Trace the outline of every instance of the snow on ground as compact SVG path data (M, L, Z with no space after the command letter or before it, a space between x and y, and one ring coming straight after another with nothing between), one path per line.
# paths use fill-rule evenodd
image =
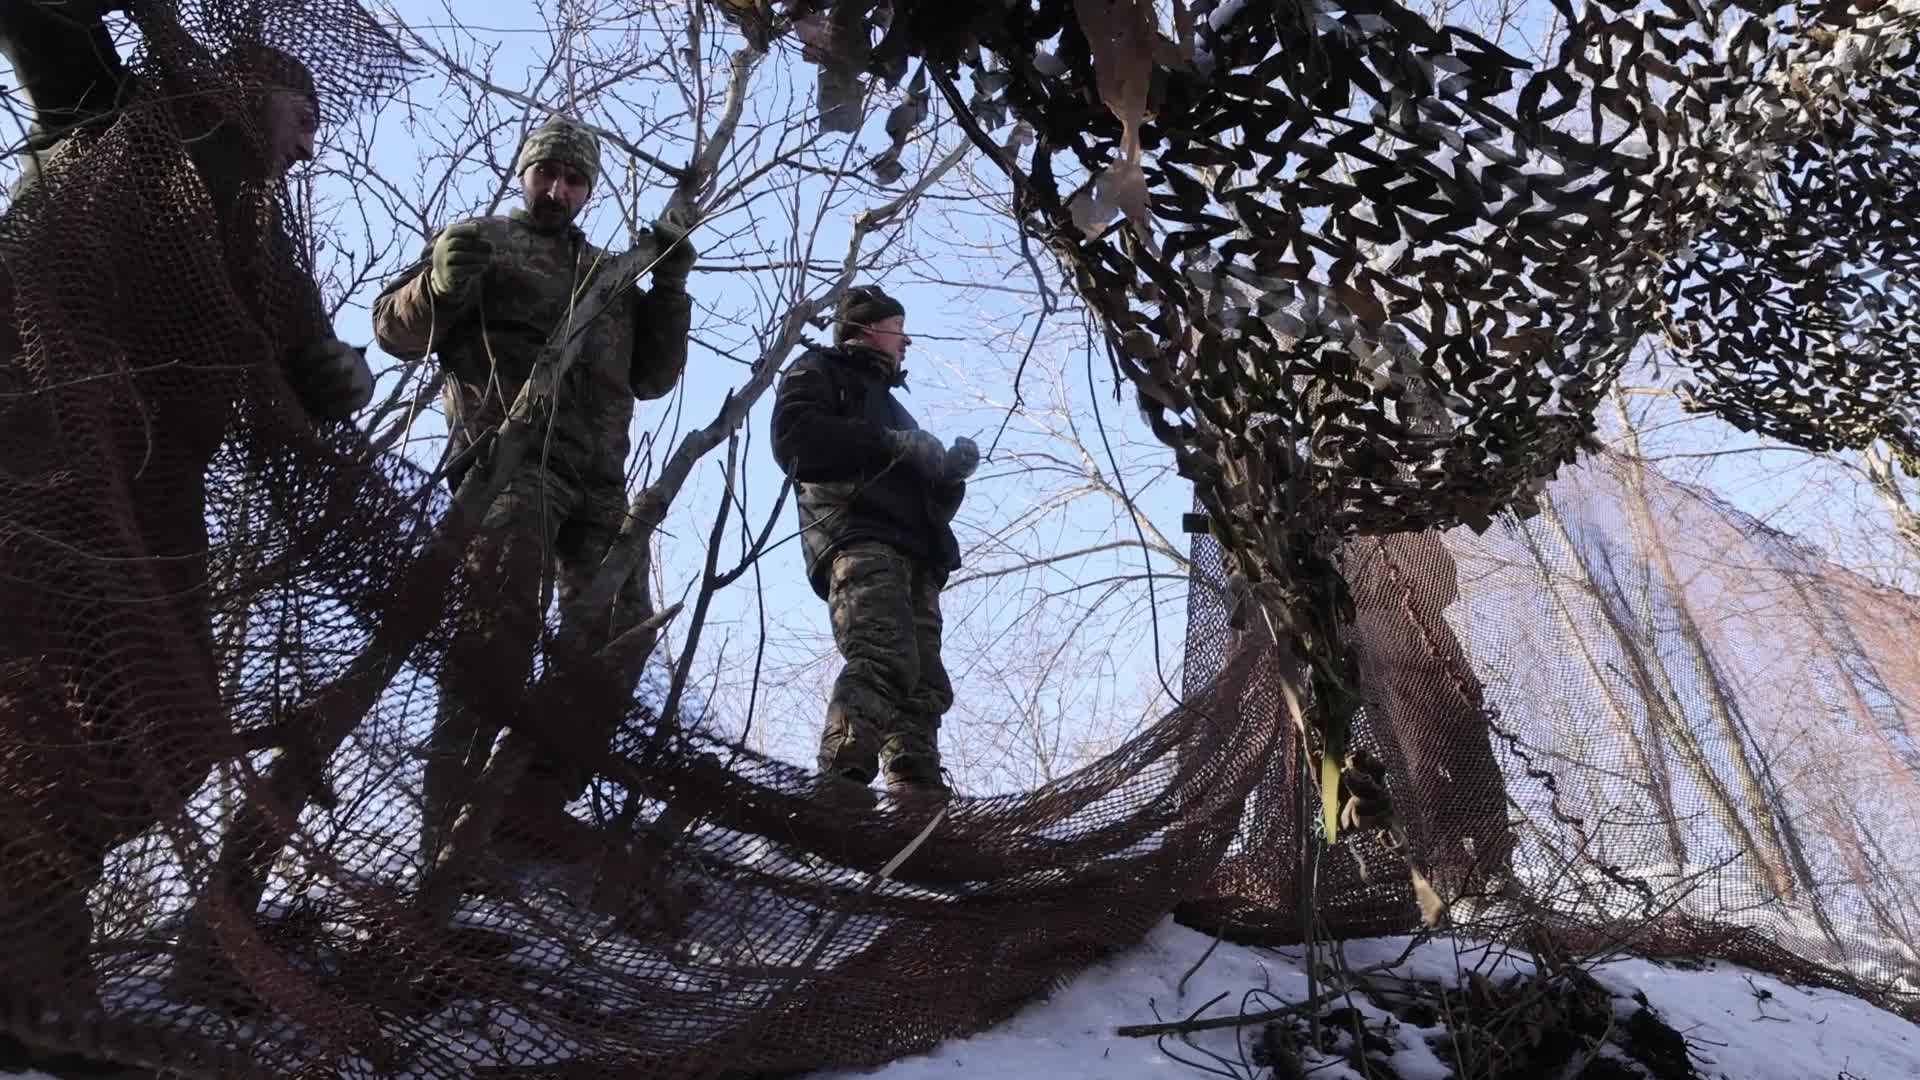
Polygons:
M1256 949L1221 943L1167 921L1140 946L1087 971L1050 999L1034 1004L998 1028L871 1071L818 1073L814 1080L927 1080L979 1075L1076 1080L1143 1080L1208 1075L1180 1058L1247 1079L1270 1074L1252 1063L1240 1032L1225 1030L1190 1035L1194 1044L1226 1061L1211 1060L1178 1041L1116 1036L1117 1026L1185 1018L1220 996L1202 1015L1216 1017L1280 1007L1309 996L1298 949ZM1730 964L1708 964L1696 969L1627 958L1602 965L1593 974L1613 994L1620 1021L1639 1009L1632 996L1639 991L1663 1021L1686 1038L1700 1080L1907 1080L1920 1074L1920 1026L1835 990L1801 988ZM1358 970L1395 960L1390 976L1457 987L1470 970L1496 983L1531 969L1526 959L1485 946L1435 939L1408 950L1409 938L1350 941L1343 945L1347 969ZM1449 1071L1430 1044L1445 1046L1443 1029L1396 1022L1385 1026L1392 1051L1387 1060L1400 1080L1442 1080ZM1344 1062L1309 1057L1304 1063L1315 1080L1360 1080ZM1358 993L1346 1000L1364 1016L1368 1029L1379 1029L1387 1014ZM55 1080L43 1073L0 1073L0 1080ZM1212 948L1180 993L1176 984Z
M1049 1000L1029 1007L999 1028L869 1072L821 1073L814 1080L947 1080L960 1075L1036 1076L1054 1080L1143 1080L1208 1075L1165 1051L1222 1069L1176 1040L1115 1036L1117 1026L1184 1018L1223 991L1227 996L1202 1015L1223 1016L1274 1008L1308 996L1298 949L1264 950L1221 943L1178 993L1177 984L1214 941L1168 921L1140 946L1086 972ZM1661 1019L1685 1036L1701 1080L1909 1080L1920 1073L1920 1026L1848 995L1825 989L1803 989L1733 965L1713 964L1694 970L1626 958L1595 970L1601 985L1622 996L1623 1015L1638 1008L1630 996L1640 990ZM1458 984L1462 971L1476 970L1494 980L1530 969L1526 961L1465 943L1437 940L1420 945L1396 971L1403 976ZM1448 1071L1427 1044L1435 1030L1402 1024L1394 1032L1391 1064L1402 1080L1440 1080ZM1242 1078L1268 1075L1251 1064L1234 1030L1193 1034L1195 1044L1225 1058ZM1402 956L1407 938L1347 942L1347 967L1356 970ZM1357 1074L1342 1063L1306 1061L1315 1080L1357 1080ZM1372 1021L1386 1015L1356 994L1351 1002Z

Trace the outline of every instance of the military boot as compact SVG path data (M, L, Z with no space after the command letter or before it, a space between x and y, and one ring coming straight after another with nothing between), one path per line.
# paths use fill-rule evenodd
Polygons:
M949 800L952 793L944 775L937 752L922 749L894 754L887 763L886 770L888 793L894 801L906 807L937 806Z
M877 806L878 797L870 788L871 774L864 775L856 768L845 767L825 770L817 775L813 783L813 795L816 801L833 808L847 811L870 810Z

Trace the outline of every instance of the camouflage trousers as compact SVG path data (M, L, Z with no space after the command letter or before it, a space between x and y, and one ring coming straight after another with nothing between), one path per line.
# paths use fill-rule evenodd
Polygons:
M929 572L889 545L857 542L832 557L828 600L835 641L845 663L834 684L818 758L820 771L845 773L867 783L883 764L889 781L928 782L939 779L938 729L954 698L940 654L942 627L940 590Z
M556 598L564 609L575 595L588 586L619 531L626 512L624 489L581 490L537 466L515 475L488 510L468 550L465 570L466 594L447 655L435 725L429 740L424 771L421 853L430 862L456 820L504 729L508 742L523 737L509 730L515 708L525 699L548 608ZM503 826L534 823L514 819L534 817L549 821L565 816L565 806L580 796L596 770L598 754L610 744L621 718L618 710L578 709L561 719L586 725L567 734L574 749L564 753L541 748L507 799ZM645 599L631 582L609 614L607 632L617 631ZM547 675L552 677L557 658L550 655Z

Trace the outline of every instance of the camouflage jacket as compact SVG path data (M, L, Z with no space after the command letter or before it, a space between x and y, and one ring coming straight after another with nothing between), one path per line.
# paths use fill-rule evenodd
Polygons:
M507 215L479 218L494 255L478 285L456 304L434 297L429 284L433 239L429 238L420 258L385 287L373 304L375 338L388 353L410 361L436 351L448 376L444 397L455 454L501 423L553 330L569 317L571 304L611 259L608 253L588 243L579 228L540 231L523 209ZM552 436L542 450L545 466L564 480L582 486L623 485L634 399L651 400L668 394L685 368L691 302L682 288L655 286L647 292L629 289L587 327L581 360L570 370L556 402ZM449 476L456 488L464 467Z

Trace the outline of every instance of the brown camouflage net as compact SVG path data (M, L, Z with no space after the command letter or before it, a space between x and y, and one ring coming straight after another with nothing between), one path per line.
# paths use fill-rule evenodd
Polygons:
M172 130L128 123L9 210L0 234L9 317L0 393L0 1020L16 1038L194 1076L736 1076L879 1062L992 1023L1171 913L1250 939L1298 939L1311 909L1323 935L1406 931L1416 916L1396 859L1365 834L1324 851L1306 843L1297 736L1279 690L1296 660L1249 620L1230 628L1224 573L1195 583L1185 705L1106 758L1036 793L957 804L885 882L874 873L922 833L924 813L833 814L807 797L806 773L717 742L692 715L665 723L631 703L626 734L581 818L602 825L598 846L574 866L482 866L448 922L427 918L415 886L419 761L451 615L481 582L455 580L464 518L411 466L370 455L361 436L309 428L269 362L274 332L226 276ZM1547 487L1535 516L1480 533L1360 535L1447 516L1456 495L1489 513L1571 449L1587 400L1559 421L1528 420L1548 381L1434 338L1455 433L1402 471L1365 467L1350 448L1318 457L1312 529L1338 528L1357 645L1354 738L1380 757L1410 844L1448 892L1471 892L1473 855L1500 842L1503 787L1524 904L1481 911L1488 930L1540 922L1575 942L1735 958L1847 987L1911 1012L1920 971L1910 838L1920 811L1910 705L1920 694L1915 600L1876 592L1711 501L1605 458ZM169 5L138 5L156 63L238 36L243 17L266 12L276 41L316 63L331 109L382 83L394 62L352 4L205 4L170 36ZM1242 449L1212 459L1244 467L1255 438L1280 448L1296 403L1370 402L1342 345L1301 352L1253 412L1208 420ZM1630 310L1540 297L1549 357L1613 356L1580 327ZM567 753L569 715L608 705L596 688L542 686L502 714L535 715L553 752ZM1263 38L1214 41L1221 67L1331 78L1332 30L1314 49L1265 60ZM1288 486L1254 481L1231 492L1186 448L1210 512L1257 523ZM59 900L88 889L96 1003L74 993ZM1591 211L1583 240L1552 239L1550 259L1622 256L1601 225L1635 218ZM1353 407L1348 443L1398 455L1392 414ZM1859 408L1819 414L1852 433L1896 434L1878 385ZM1418 300L1438 262L1373 282ZM1384 9L1409 40L1483 55ZM1321 861L1316 901L1303 905L1301 857ZM1192 355L1223 364L1231 339L1213 334ZM209 568L194 565L195 515L212 539ZM1280 332L1260 331L1246 348L1268 365ZM1511 450L1515 464L1456 483L1453 478ZM1282 248L1264 247L1260 273L1286 275ZM1458 343L1491 307L1459 307ZM1564 209L1524 221L1539 245ZM1605 176L1617 157L1568 153ZM1201 539L1199 566L1219 567L1218 547ZM1334 191L1304 178L1279 192ZM1831 383L1834 365L1792 370ZM669 802L685 826L657 828Z

